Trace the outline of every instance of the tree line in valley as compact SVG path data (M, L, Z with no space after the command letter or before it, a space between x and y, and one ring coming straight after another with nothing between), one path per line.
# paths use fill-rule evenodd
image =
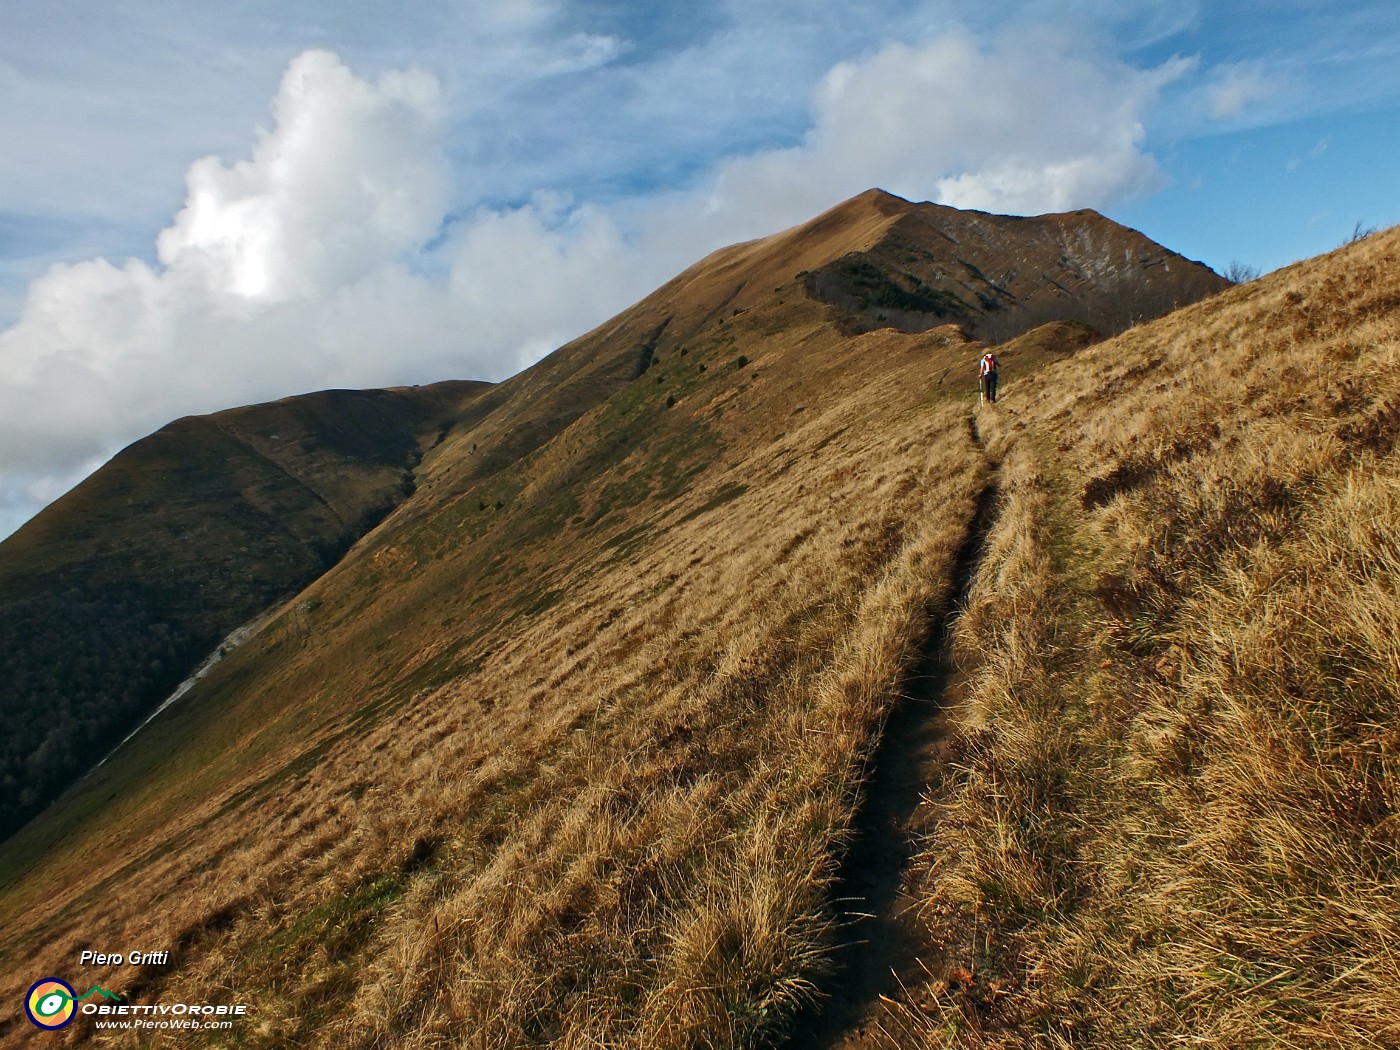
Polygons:
M0 737L0 838L8 837L118 743L146 713L178 685L206 645L150 613L152 603L135 587L73 585L0 604L0 717L6 730Z

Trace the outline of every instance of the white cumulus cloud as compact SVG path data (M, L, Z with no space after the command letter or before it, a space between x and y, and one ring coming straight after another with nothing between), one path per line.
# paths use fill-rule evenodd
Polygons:
M987 210L1028 213L1106 205L1156 189L1162 180L1157 165L1144 148L1144 118L1161 87L1188 67L1177 61L1157 69L1141 70L1083 48L1066 35L1049 31L1013 33L985 46L965 32L951 31L914 45L892 44L862 61L837 64L818 87L814 99L814 125L801 145L734 160L719 175L712 208L750 212L762 201L787 201L786 218L877 185L904 196Z
M273 106L275 127L260 136L250 159L227 166L212 156L196 162L189 170L187 204L157 241L159 260L171 271L188 272L212 291L275 300L323 293L354 282L401 253L413 250L436 230L450 190L447 167L440 154L442 111L436 79L423 71L387 72L374 85L356 78L335 56L324 51L309 51L291 62Z

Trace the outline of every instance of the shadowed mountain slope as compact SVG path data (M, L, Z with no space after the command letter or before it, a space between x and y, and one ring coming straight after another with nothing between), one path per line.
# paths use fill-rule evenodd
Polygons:
M853 332L888 326L919 332L941 324L958 324L970 335L995 344L1050 322L1076 322L1108 336L1229 287L1227 279L1092 211L1030 217L1001 216L877 197L868 203L894 215L867 244L848 252L804 275L809 292L852 313L846 324Z
M719 251L604 325L467 403L413 470L413 493L118 754L0 848L0 958L19 1003L27 972L72 973L82 945L171 945L170 964L84 968L80 980L118 989L132 1002L244 1000L257 1012L232 1042L364 1046L754 1046L772 1044L824 979L839 932L831 892L884 726L934 622L951 613L978 509L989 505L991 473L967 396L983 344L928 310L916 331L869 327L866 305L817 299L810 276L862 252L893 283L892 230L935 253L937 210L872 191L795 230ZM1008 404L1041 368L1066 367L1113 315L1049 316L1024 309L1006 351ZM1002 280L1011 259L1036 252L1015 222L970 263ZM1175 265L1145 268L1132 285L1144 303L1186 297ZM0 1042L23 1039L25 1022L0 1016ZM1057 220L1098 232L1101 218ZM176 1045L176 1033L151 1033L152 1045ZM99 1038L80 1018L73 1040Z
M10 832L125 734L236 626L309 583L338 560L345 550L413 490L412 469L449 423L461 419L488 385L454 381L429 387L370 392L330 391L174 422L130 447L0 545L0 676L6 683L0 711L9 727L0 750L0 836Z

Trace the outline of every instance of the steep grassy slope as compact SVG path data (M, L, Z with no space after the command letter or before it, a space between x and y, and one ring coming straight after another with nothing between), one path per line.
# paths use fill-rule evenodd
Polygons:
M921 817L925 853L908 889L929 969L911 977L882 1023L890 1038L857 1045L1382 1047L1400 1043L1400 554L1400 228L1237 289L1048 368L1031 391L979 416L1009 493L961 627L960 749Z
M826 952L838 936L830 894L880 731L935 620L949 612L954 570L990 481L989 462L968 423L977 344L951 329L847 335L853 318L808 296L801 274L876 245L911 205L869 194L797 231L718 253L615 320L490 393L418 466L416 493L115 759L0 850L7 1002L49 971L121 990L133 1001L245 1001L251 1019L203 1040L216 1045L751 1046L776 1041L827 973ZM1083 331L1067 326L1032 334L1009 352L1008 396L1028 388L1030 373L1083 345ZM171 948L170 966L77 968L80 949L115 944ZM115 1045L189 1045L189 1033L155 1033ZM0 1041L26 1038L25 1021L0 1016ZM71 1038L94 1038L84 1020Z
M458 420L487 384L447 383L431 387L371 392L329 391L172 423L117 455L109 464L0 545L0 714L7 728L0 750L0 838L14 830L124 735L235 627L309 583L412 490L412 468L450 422Z
M938 591L981 479L959 412L929 405L928 357L942 348L919 337L872 335L854 347L811 320L782 326L793 340L740 367L722 340L685 354L688 372L646 374L520 465L434 505L404 510L212 674L141 748L122 753L82 788L69 813L102 813L102 822L26 829L10 850L27 850L40 830L73 836L79 851L53 851L6 895L7 959L63 968L83 944L123 940L182 945L179 967L92 973L146 1002L234 986L260 1013L253 1042L308 1038L340 1046L463 1040L485 1031L488 1045L521 1045L588 1033L615 1044L658 1045L725 1027L741 1045L800 1001L828 926L824 889L864 752Z

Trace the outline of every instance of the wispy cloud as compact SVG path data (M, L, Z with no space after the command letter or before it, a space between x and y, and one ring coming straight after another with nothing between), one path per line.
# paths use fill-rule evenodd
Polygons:
M1245 115L1251 106L1272 99L1280 93L1283 85L1279 77L1268 72L1260 61L1220 65L1213 72L1213 79L1206 89L1211 115L1218 120L1236 120Z

